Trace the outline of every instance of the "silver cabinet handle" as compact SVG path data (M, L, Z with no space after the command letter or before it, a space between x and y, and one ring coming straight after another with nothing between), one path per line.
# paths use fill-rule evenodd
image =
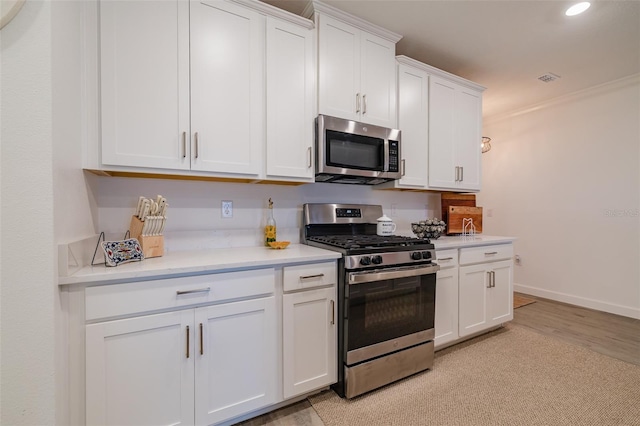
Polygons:
M318 274L306 276L300 276L299 278L300 280L304 280L318 278L324 277L324 273L320 273L322 274Z
M194 138L195 140L195 158L197 159L199 155L199 141L198 132L195 132Z
M492 286L492 278L491 271L487 271L488 281L486 288L491 288Z
M493 252L485 252L484 255L487 256L499 254L497 253L499 252L495 251Z
M308 166L306 167L311 168L312 166L312 148L311 146L307 148L307 162Z
M405 163L405 159L402 159L401 162L401 176L405 176L406 167Z
M462 165L460 168L460 181L462 182L464 179L464 169Z
M366 114L367 107L366 100L366 95L363 95L362 98L363 102L363 106L362 109L363 109L362 113L365 114Z
M200 355L202 355L204 354L203 343L203 323L201 323L199 324L200 334Z
M189 358L190 356L190 330L189 326L186 326L186 358Z
M458 182L459 180L459 166L455 166L455 181Z
M492 287L495 287L495 271L493 271L491 272L492 276Z
M186 158L186 132L182 132L182 158Z
M357 93L356 96L356 113L359 113L360 111L360 93Z
M196 293L206 293L210 292L210 287L206 287L208 288L196 289L192 290L180 291L181 290L176 291L176 295L182 295Z
M438 258L435 260L440 261L446 261L453 260L453 257L447 257L445 258Z
M334 300L330 300L331 306L331 320L330 324L333 325L335 324L335 304Z

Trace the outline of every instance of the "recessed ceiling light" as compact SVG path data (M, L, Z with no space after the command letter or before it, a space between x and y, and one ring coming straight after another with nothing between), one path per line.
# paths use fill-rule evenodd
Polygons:
M590 2L580 2L568 8L565 13L568 16L574 16L584 12L585 11L591 6Z

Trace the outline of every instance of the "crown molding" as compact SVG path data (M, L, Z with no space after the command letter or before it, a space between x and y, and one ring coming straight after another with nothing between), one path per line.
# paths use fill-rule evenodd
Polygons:
M229 0L240 5L250 8L268 16L271 16L294 24L309 29L313 29L315 25L313 21L304 17L302 17L268 4L257 0Z
M308 18L312 18L317 13L328 15L343 22L380 37L396 44L403 36L371 23L327 4L317 1L312 0L307 5L303 11L301 16Z
M486 88L476 83L458 76L426 64L409 57L402 55L397 55L396 59L398 63L414 67L425 71L430 75L434 75L448 80L471 89L480 91L484 91Z
M483 120L486 124L492 124L507 119L531 113L539 110L566 103L590 97L627 87L633 85L640 85L640 73L636 73L619 79L614 80L584 89L560 96L523 108L507 113L492 116L484 117Z

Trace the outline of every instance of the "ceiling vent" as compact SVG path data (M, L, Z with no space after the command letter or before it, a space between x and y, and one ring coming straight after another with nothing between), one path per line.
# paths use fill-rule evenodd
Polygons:
M554 81L560 78L561 77L552 73L547 73L537 78L541 81L547 83Z

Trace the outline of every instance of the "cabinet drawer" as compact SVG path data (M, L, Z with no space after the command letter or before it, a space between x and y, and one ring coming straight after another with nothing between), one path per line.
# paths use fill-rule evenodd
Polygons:
M336 263L332 261L320 263L283 267L284 292L330 285L335 285L337 282L337 272Z
M90 287L85 290L85 298L86 320L121 316L150 311L180 307L196 304L216 302L233 299L246 298L254 296L273 293L275 289L275 273L273 268L262 269L169 279L127 283L94 287Z
M436 258L435 260L437 264L441 266L441 269L457 266L458 264L458 249L449 249L447 250L440 250L436 251Z
M513 244L502 244L500 245L493 245L460 249L460 255L459 262L461 265L494 261L499 260L511 259L513 256Z

